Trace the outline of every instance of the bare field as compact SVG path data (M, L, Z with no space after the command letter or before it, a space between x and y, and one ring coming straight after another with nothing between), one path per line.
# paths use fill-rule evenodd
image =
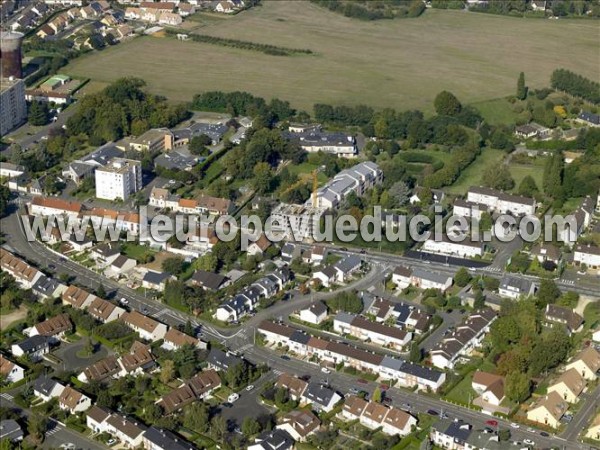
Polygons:
M287 57L269 56L261 53L192 42L179 42L171 38L143 37L76 60L62 71L72 75L107 83L121 76L137 76L146 80L151 90L175 100L189 100L196 93L207 90L245 90L267 98L277 97L288 100L296 107L311 111L313 103L350 104L366 103L375 107L418 108L430 111L434 95L444 89L452 91L464 102L474 102L514 94L519 71L525 71L528 86L536 88L548 85L551 72L557 67L565 67L595 80L600 78L596 22L581 20L551 20L514 18L456 11L427 10L421 18L389 21L365 22L349 19L305 2L295 1L265 1L263 5L224 21L207 21L197 30L204 34L297 48L310 48L316 55Z

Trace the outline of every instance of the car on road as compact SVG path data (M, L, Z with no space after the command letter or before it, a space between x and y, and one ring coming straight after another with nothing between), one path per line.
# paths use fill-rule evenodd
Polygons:
M113 438L110 439L105 443L109 446L111 446L117 443L117 440Z
M484 423L491 426L496 427L498 426L498 422L495 420L488 420Z
M324 367L321 370L322 372L326 374L330 374L331 372L328 368Z
M531 427L528 427L527 430L527 432L534 433L537 431Z
M354 387L350 388L349 392L353 394L357 394L361 391L360 390Z
M520 427L520 425L514 422L510 424L511 427L515 429L521 428Z
M222 406L226 408L230 408L234 405L232 403L226 402L227 403L223 403Z
M529 439L525 439L524 438L523 443L527 445L534 446L535 444L535 442L533 440Z
M443 419L448 419L449 417L447 413L443 413L439 416Z
M233 403L238 400L240 396L236 393L233 393L228 396L228 403Z
M403 403L401 406L401 408L405 410L409 410L411 409L411 405L408 403Z
M250 390L254 389L254 385L249 385L246 387L246 391L252 391Z
M124 305L128 305L129 303L129 301L124 297L122 297L119 301L120 304Z
M281 359L286 360L290 360L290 357L286 355L282 355L281 358Z
M50 270L55 270L56 268L57 267L53 264L49 264L48 267Z
M485 427L483 430L484 433L486 434L490 434L494 433L494 430L493 429L489 427Z
M300 378L301 380L307 382L311 379L311 375L307 374L300 376Z
M439 412L435 410L431 409L430 408L427 412L427 414L434 416L439 416Z
M544 437L550 437L550 434L544 431L543 431L539 433L541 434L540 435Z
M74 450L76 449L76 445L72 443L65 443L60 445L60 448L67 450Z

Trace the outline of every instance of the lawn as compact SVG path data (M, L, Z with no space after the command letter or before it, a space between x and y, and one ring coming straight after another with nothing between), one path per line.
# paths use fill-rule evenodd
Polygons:
M545 163L545 159L537 157L532 164L521 164L509 163L509 168L511 175L515 182L515 186L514 190L517 190L521 182L527 175L531 175L535 181L538 189L542 189L543 173Z
M478 102L471 104L479 110L486 121L492 125L497 125L501 124L514 123L517 116L513 109L513 105L508 102L506 98L500 98Z
M128 243L123 246L123 253L128 257L134 259L139 262L145 261L148 255L156 253L147 246L143 245Z
M449 192L456 194L465 194L469 187L481 185L481 181L482 175L489 166L498 166L507 154L503 151L489 148L485 148L475 161L464 170L456 181L448 189Z
M416 108L431 112L434 95L445 89L454 92L465 104L514 94L519 71L525 71L528 86L535 88L547 86L552 71L560 66L577 72L592 79L600 78L597 62L597 24L592 21L571 20L549 21L429 9L418 19L367 22L347 18L307 2L289 1L265 1L260 5L227 20L201 20L199 32L215 36L311 50L314 54L290 57L267 55L259 52L177 40L170 37L142 37L76 59L60 71L72 76L85 77L101 82L109 82L124 75L145 78L151 90L176 101L189 101L194 94L205 90L248 91L266 98L277 97L288 100L295 107L311 111L315 102L337 104L369 104L377 108L392 107L401 110Z
M467 404L475 398L476 398L476 394L473 390L471 386L472 382L472 375L470 374L463 378L448 394L445 399L451 402L456 402L462 404Z

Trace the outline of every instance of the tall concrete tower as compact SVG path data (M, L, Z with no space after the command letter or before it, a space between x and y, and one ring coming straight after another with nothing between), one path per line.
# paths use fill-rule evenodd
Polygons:
M4 78L14 77L15 78L22 78L22 60L21 47L24 36L22 33L6 31L0 31L0 56L1 76Z

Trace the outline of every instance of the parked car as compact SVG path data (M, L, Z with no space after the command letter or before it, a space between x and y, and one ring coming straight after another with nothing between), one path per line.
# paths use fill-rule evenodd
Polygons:
M493 427L497 427L498 426L498 422L495 420L488 420L485 422L488 426L489 425Z
M233 393L228 396L228 401L229 403L233 403L239 399L239 394L235 393Z
M550 437L550 434L544 431L543 431L539 433L541 434L540 435L544 437Z
M330 374L331 372L328 368L324 367L321 370L322 372L326 374Z
M124 305L128 305L129 303L129 301L124 297L122 297L119 301L120 304Z
M430 409L426 412L430 415L435 416L439 416L439 412L432 409Z
M535 444L535 442L533 440L529 439L524 439L523 443L527 445L534 446Z
M246 391L252 391L250 390L254 389L254 385L249 385L246 387Z
M282 355L281 358L281 359L286 360L290 360L290 357L286 355Z
M520 425L514 422L510 424L511 427L515 429L521 428L520 427Z

